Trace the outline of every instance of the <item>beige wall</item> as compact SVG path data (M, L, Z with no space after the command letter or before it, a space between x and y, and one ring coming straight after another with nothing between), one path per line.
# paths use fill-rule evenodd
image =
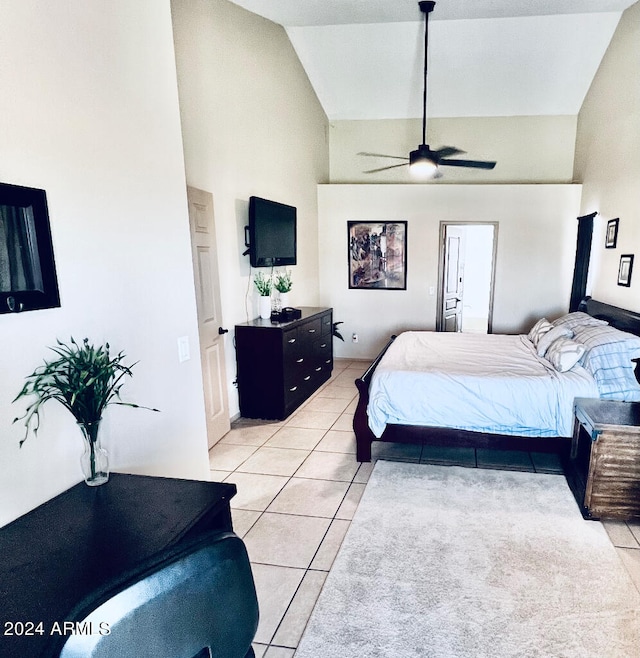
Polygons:
M355 358L372 358L392 334L406 329L435 329L437 295L429 295L431 286L437 291L438 280L439 227L442 220L457 221L499 222L493 329L495 333L528 331L533 322L543 316L556 317L567 310L571 286L580 194L580 185L541 185L437 185L324 185L319 187L320 225L320 302L334 307L334 318L345 323L340 328L347 342L334 341L336 355ZM407 291L375 290L349 290L348 285L347 250L347 220L406 220L408 224ZM355 331L361 340L355 345L350 339Z
M328 181L329 161L327 119L283 28L223 0L173 0L172 5L187 178L190 185L213 193L222 288L223 321L232 330L234 324L258 316L258 309L250 276L249 257L242 257L249 196L256 195L296 206L298 210L298 265L291 268L294 282L290 300L292 305L315 305L318 301L317 197L316 184ZM238 412L237 392L232 382L235 377L235 358L231 330L226 343L227 372L232 416Z
M209 477L199 358L179 364L176 338L188 335L194 353L197 339L177 89L169 2L156 0L68 1L63 3L34 0L6 0L0 3L0 89L0 179L4 182L44 188L47 192L62 304L59 309L0 316L0 525L6 522L81 480L79 461L82 445L80 433L69 414L53 401L44 406L40 433L18 448L24 428L11 422L25 407L11 403L29 373L42 362L56 338L106 340L138 363L122 397L161 409L161 414L115 406L107 415L104 430L114 470L191 478Z
M445 176L433 183L572 183L574 151L577 118L573 116L519 116L517 117L437 118L429 119L427 127L427 141L433 149L446 145L461 148L467 152L464 158L497 161L496 167L490 171L445 167L441 168ZM363 174L364 170L398 164L398 160L357 156L362 151L408 157L410 151L416 149L421 141L422 123L420 119L409 120L359 121L333 121L330 130L332 183L414 183L406 166L374 174Z
M583 181L582 213L599 212L595 225L590 276L590 292L594 298L636 311L640 311L640 1L624 12L579 114L576 149L576 179ZM616 285L620 254L635 254L635 267L630 288ZM607 219L620 218L617 249L604 249L604 242Z

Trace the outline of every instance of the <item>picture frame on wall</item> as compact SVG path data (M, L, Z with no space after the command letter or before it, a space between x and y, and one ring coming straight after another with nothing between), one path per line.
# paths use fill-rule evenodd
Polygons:
M608 220L607 227L605 243L605 248L616 248L617 244L617 239L619 223L619 218Z
M406 290L407 284L407 221L387 221L373 220L371 221L348 221L348 264L350 289Z
M627 254L621 255L618 274L618 285L623 286L630 287L634 258L634 254Z

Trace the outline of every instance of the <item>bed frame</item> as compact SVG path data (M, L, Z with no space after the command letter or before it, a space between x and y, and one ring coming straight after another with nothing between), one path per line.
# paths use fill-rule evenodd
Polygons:
M367 407L369 399L369 388L373 374L385 353L397 336L393 335L362 377L355 380L359 395L353 422L357 445L357 461L362 462L371 461L371 450L373 441L408 443L423 443L427 445L484 448L567 454L571 443L571 437L547 437L543 438L490 434L465 430L434 427L399 425L387 425L383 434L379 439L374 436L368 425ZM640 336L640 314L585 297L581 302L578 309L596 318L607 320L613 327ZM640 383L640 359L636 366L636 377Z

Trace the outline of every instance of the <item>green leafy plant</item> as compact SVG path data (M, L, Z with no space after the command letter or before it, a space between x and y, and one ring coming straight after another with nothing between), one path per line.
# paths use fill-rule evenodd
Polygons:
M271 294L273 283L271 276L264 275L262 272L257 272L254 276L254 283L261 297L262 296L270 296Z
M13 402L28 396L35 396L35 400L28 405L23 416L15 418L13 422L23 420L26 428L25 436L20 442L20 447L27 438L30 430L36 435L40 425L40 410L42 405L49 400L56 400L69 410L80 425L98 424L104 411L109 404L114 404L157 411L159 410L120 400L120 392L126 377L132 376L131 368L136 364L128 366L124 364L125 355L122 351L111 357L109 344L95 348L86 337L80 345L71 337L69 345L57 340L57 346L48 348L58 355L57 359L45 363L28 376L22 389Z
M289 292L292 288L293 283L291 273L290 271L278 272L275 276L274 285L277 290L281 293L285 293Z
M332 335L337 338L338 338L344 342L344 337L343 337L338 329L338 325L343 324L343 322L342 321L338 321L333 323L332 330Z

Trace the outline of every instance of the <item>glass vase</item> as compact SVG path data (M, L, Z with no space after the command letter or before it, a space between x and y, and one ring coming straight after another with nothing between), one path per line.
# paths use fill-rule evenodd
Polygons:
M83 434L84 446L84 451L81 457L81 465L85 480L85 483L89 486L97 486L106 483L109 477L108 452L102 447L99 430L100 426L100 420L78 424Z

